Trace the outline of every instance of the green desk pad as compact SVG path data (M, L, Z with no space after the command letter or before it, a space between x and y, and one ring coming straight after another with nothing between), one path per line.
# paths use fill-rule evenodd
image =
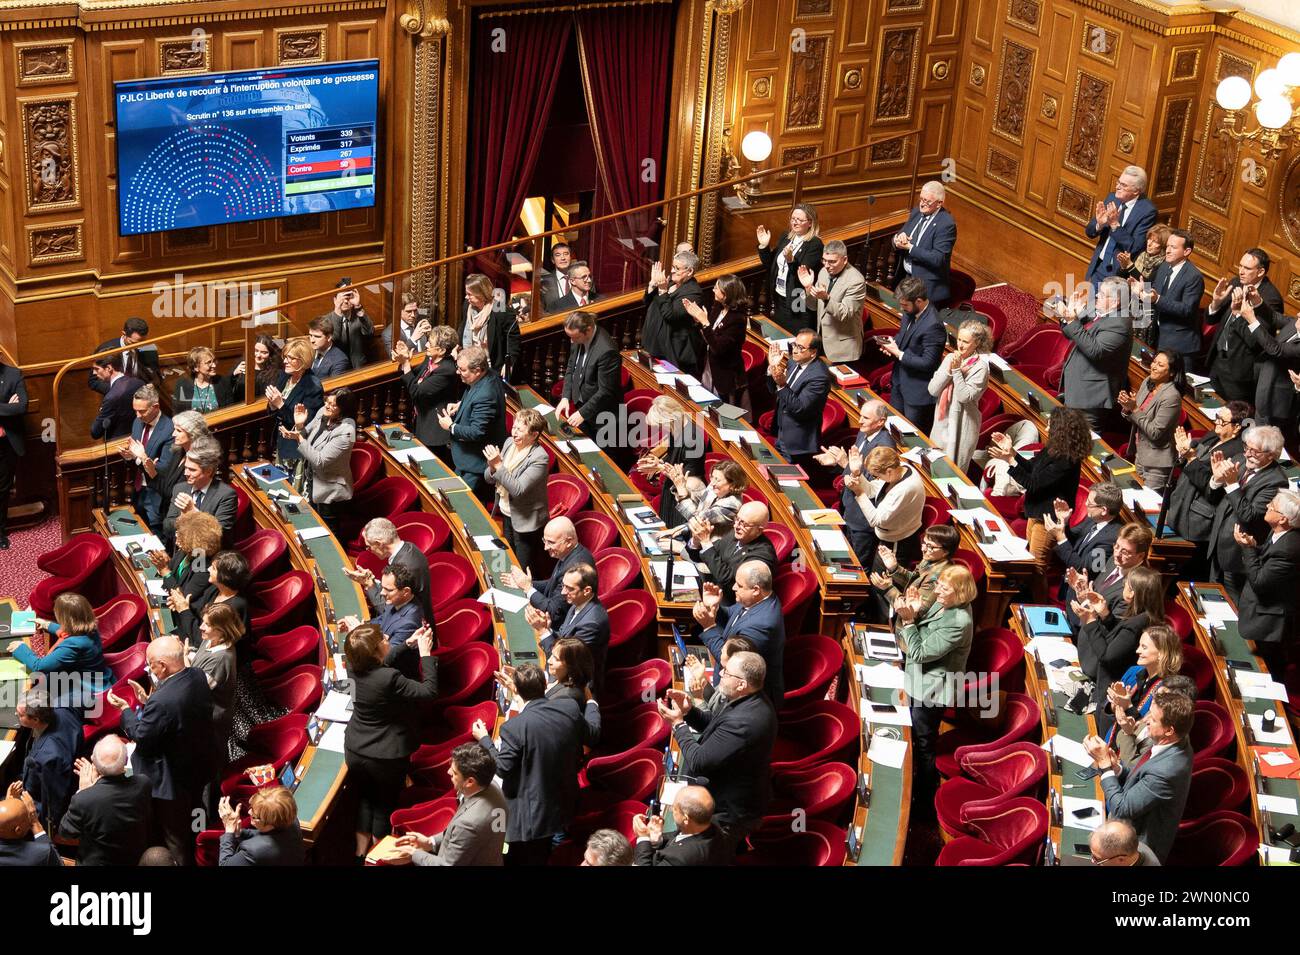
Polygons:
M541 412L548 428L548 432L553 439L565 441L570 447L567 457L580 461L585 469L599 476L607 493L616 497L626 494L633 494L642 497L641 492L617 466L604 453L576 450L571 443L586 436L573 433L571 429L563 429L553 407L529 386L519 386L518 391L520 405L527 409L546 408L550 410Z
M850 857L847 861L858 866L893 866L900 838L905 840L907 834L899 829L905 808L903 804L904 783L909 772L913 750L909 741L909 757L905 767L898 768L872 762L870 774L870 796L858 859L855 864ZM888 688L867 687L867 695L871 702L881 704L896 704L895 691ZM847 624L846 628L856 647L859 634L870 629L861 625ZM854 710L859 711L859 699L851 700ZM850 685L857 686L857 679L853 678Z
M113 536L134 535L152 533L132 507L115 507L107 514L106 521ZM163 633L174 633L176 620L172 612L166 605L158 609ZM137 574L147 580L161 579L163 575L149 562L143 567L136 565ZM146 619L150 620L152 615L147 615Z

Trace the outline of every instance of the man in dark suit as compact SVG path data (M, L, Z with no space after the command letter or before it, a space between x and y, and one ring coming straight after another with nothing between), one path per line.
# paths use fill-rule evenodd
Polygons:
M869 567L875 559L878 541L854 494L845 487L841 499L841 512L845 519L848 539L861 566ZM894 447L895 443L886 426L891 410L885 402L875 399L863 406L859 419L859 430L853 445L865 459L868 453L876 447ZM824 466L841 468L844 478L850 474L847 448L829 447L822 450L814 459Z
M1264 249L1250 248L1240 258L1237 276L1230 280L1225 275L1216 283L1207 312L1207 323L1216 326L1209 350L1209 370L1215 390L1223 401L1240 400L1255 403L1259 366L1264 360L1265 350L1242 313L1243 304L1250 305L1255 318L1270 334L1283 325L1284 304L1280 293L1267 277L1270 259Z
M132 426L131 441L121 452L123 458L135 464L133 503L140 515L156 534L161 528L164 512L164 500L159 489L160 477L169 467L174 453L173 442L174 433L172 419L162 414L158 391L153 384L145 384L138 387L131 400L136 417ZM150 477L143 464L146 458L154 463L154 476Z
M789 355L772 345L768 357L767 383L776 400L773 424L777 437L775 442L777 450L793 463L805 462L819 451L824 410L831 387L830 372L818 356L819 338L813 329L802 329L796 336Z
M352 289L346 291L340 291L335 295L333 311L322 317L332 324L332 342L348 357L351 368L359 368L367 364L367 349L375 331L373 321L361 305L359 291ZM351 278L345 276L336 284L336 288L343 289L353 284Z
M367 621L378 626L391 643L383 664L397 669L411 680L420 681L420 663L414 635L425 621L424 613L414 594L415 575L407 565L390 563L383 571L379 582L380 600L375 604L379 612ZM345 632L360 625L360 618L348 615L339 621L341 630ZM427 622L433 627L431 616ZM427 576L427 561L424 569Z
M1187 737L1193 723L1194 705L1187 696L1161 687L1150 705L1146 722L1153 748L1129 766L1123 765L1114 751L1098 736L1085 737L1084 745L1100 774L1107 816L1130 820L1142 842L1147 844L1163 865L1173 846L1190 788L1193 753Z
M1127 166L1119 176L1114 191L1096 205L1094 216L1086 226L1086 235L1098 240L1086 274L1087 283L1094 286L1104 279L1118 274L1121 268L1116 259L1118 253L1125 252L1134 257L1144 250L1148 230L1155 224L1157 213L1156 206L1143 195L1147 187L1148 178L1144 168L1137 166Z
M419 301L413 293L405 292L401 295L403 304L397 320L384 328L381 334L385 356L393 355L395 349L394 330L397 334L396 341L406 345L409 354L415 356L425 351L432 326L427 317L428 310L420 306Z
M352 369L348 356L333 343L334 324L329 316L321 316L311 321L308 326L308 339L313 351L313 358L311 370L321 381Z
M1090 487L1085 502L1085 519L1073 527L1068 523L1074 508L1067 502L1059 499L1054 502L1055 520L1047 525L1047 533L1052 540L1055 553L1064 566L1100 579L1109 558L1121 527L1120 515L1123 505L1122 490L1112 482L1098 482ZM1063 599L1069 585L1063 581L1061 591Z
M679 790L671 806L676 831L670 840L663 835L663 816L634 816L633 827L636 837L635 864L639 866L698 866L725 865L727 861L725 841L720 829L712 821L716 803L704 786L688 786Z
M682 755L681 775L698 780L705 779L718 807L714 820L726 838L729 854L759 822L771 798L770 775L771 755L777 728L777 714L763 688L767 668L760 654L744 651L733 654L722 672L718 690L728 702L715 712L694 707L689 694L680 690L667 690L666 699L657 705L660 713L669 723Z
M551 249L551 258L553 271L543 271L540 282L543 307L542 312L552 313L558 310L554 305L558 300L568 294L569 288L567 273L573 263L571 248L567 243L561 241L554 244Z
M1294 646L1297 633L1297 619L1300 614L1300 531L1300 495L1288 488L1277 492L1268 503L1264 519L1270 533L1258 540L1238 526L1234 532L1245 567L1245 582L1238 605L1240 635L1256 642L1256 650L1273 674L1285 673L1288 652Z
M97 415L92 423L90 433L92 438L108 441L129 435L135 418L131 397L140 385L140 380L121 373L121 355L110 355L94 359L94 375L105 385L104 394Z
M1148 524L1132 523L1119 527L1110 550L1111 557L1100 570L1094 573L1067 567L1063 584L1062 598L1066 607L1067 620L1076 633L1081 624L1072 606L1077 591L1083 588L1085 580L1091 581L1089 586L1106 600L1111 617L1118 619L1126 615L1127 603L1123 596L1126 576L1133 568L1147 564L1154 533Z
M732 528L722 535L717 537L711 524L701 516L692 517L689 522L694 536L687 546L687 553L693 561L702 562L707 566L713 581L722 590L724 607L734 603L733 588L737 571L742 564L752 560L761 561L775 575L777 562L775 547L764 531L771 517L767 505L760 501L750 501L741 505L737 512Z
M222 462L222 450L214 439L199 439L192 442L184 463L184 483L176 486L163 523L163 544L170 550L175 540L175 523L180 514L196 509L214 516L222 526L224 546L228 546L237 515L237 496L234 488L217 478L216 473Z
M913 276L901 281L896 292L901 311L899 334L892 339L882 336L871 339L881 350L894 359L891 388L891 401L911 423L927 434L932 429L936 398L929 391L929 382L942 361L947 338L946 328L928 297L923 281Z
M408 853L416 866L501 866L508 816L508 804L505 796L494 783L496 764L495 757L479 745L463 744L452 750L448 772L459 804L446 828L432 839L412 831L398 839L398 848Z
M563 831L572 819L578 794L578 760L589 729L599 732L599 709L592 700L583 708L568 694L545 699L546 675L533 664L523 664L514 672L514 689L523 709L500 726L498 747L494 749L490 733L482 721L476 721L471 730L478 743L495 756L497 769L508 804L506 839L509 846L506 865L545 865L556 834Z
M1201 300L1204 294L1204 277L1197 267L1188 260L1195 244L1192 235L1184 229L1172 230L1166 245L1165 261L1158 266L1152 278L1150 289L1140 292L1141 301L1151 306L1157 326L1157 348L1183 354L1186 371L1195 373L1200 371L1201 325Z
M23 792L20 783L14 783L10 788L8 797L0 801L0 867L21 866L62 866L62 861L56 848L42 826L35 804L30 794Z
M78 842L78 866L134 866L149 844L152 802L152 781L143 774L126 775L128 757L125 745L118 736L109 734L98 741L89 760L79 758L76 767L79 777L79 791L73 796L57 830L61 838Z
M483 476L485 468L484 447L489 444L500 447L505 441L505 402L500 377L490 373L487 351L478 345L461 349L457 361L457 371L465 388L461 401L449 406L439 417L439 423L450 433L453 462L456 472L476 495L481 497L490 492Z
M1244 455L1240 458L1226 459L1216 451L1211 461L1211 477L1206 498L1216 508L1209 545L1211 580L1222 583L1233 601L1239 603L1246 580L1246 567L1241 548L1235 537L1235 526L1258 541L1271 533L1264 518L1270 501L1288 482L1285 471L1277 462L1284 444L1280 430L1273 426L1255 426L1243 432Z
M618 411L621 400L621 359L617 347L607 331L597 326L594 315L576 310L564 319L564 330L571 343L568 365L564 376L562 397L556 407L557 417L594 438L602 448L617 447L621 444L618 432Z
M420 549L410 542L402 540L392 521L386 518L374 518L365 525L362 532L362 538L369 552L389 565L402 565L411 573L411 586L425 620L432 625L434 617L430 594L430 572L427 558ZM364 568L344 569L349 578L360 583L365 590L370 607L380 611L384 605L381 582L377 580L372 572Z
M534 582L530 572L514 567L502 577L506 586L524 591L533 607L549 613L552 629L558 630L569 612L569 605L563 593L564 574L579 564L595 565L594 558L589 550L578 542L576 528L568 517L557 517L549 521L543 530L543 546L546 552L556 562L552 574L544 581Z
M23 762L21 779L23 788L35 800L43 826L55 832L72 794L73 768L76 753L82 739L82 720L79 713L71 709L51 705L51 695L44 689L31 689L20 696L15 709L19 725L30 733L29 749Z
M704 355L703 338L698 325L683 304L686 299L703 306L705 302L704 293L694 276L699 264L699 258L691 253L678 253L673 256L670 273L666 273L658 263L653 266L650 288L645 295L646 315L642 329L642 348L653 357L669 362L685 373L698 377L701 372Z
M1095 316L1085 324L1083 302L1077 299L1060 313L1060 332L1074 344L1063 365L1061 380L1063 405L1084 412L1093 431L1101 431L1109 425L1115 414L1118 394L1128 386L1128 363L1131 351L1132 334L1131 319L1120 309L1127 292L1123 279L1112 277L1102 281L1096 291Z
M24 419L28 405L28 397L22 373L18 368L0 363L0 549L8 549L10 544L7 532L8 522L8 505L14 482L17 460L25 454Z
M186 666L184 646L178 637L163 635L149 644L147 652L148 669L157 683L149 696L133 680L130 685L136 696L146 702L133 706L110 690L105 700L122 712L121 725L123 735L137 744L131 761L134 772L145 774L152 782L154 819L163 832L164 841L180 865L193 864L194 838L191 826L194 811L203 805L203 788L212 781L214 738L211 693L204 672Z
M737 571L734 586L736 602L730 606L722 606L720 588L715 584L703 584L703 597L693 608L693 616L703 629L700 638L720 664L724 645L729 638L740 635L748 638L765 662L765 693L777 708L784 697L783 660L786 636L781 601L773 592L773 575L770 568L761 561L754 560L742 564Z
M134 348L119 355L121 371L128 376L157 384L161 382L157 346L148 346L143 348ZM99 344L94 351L99 352L136 345L148 337L149 327L146 321L136 316L126 319L121 336ZM92 367L88 383L89 387L102 395L108 393L108 385L96 375Z
M1290 377L1290 372L1300 371L1300 319L1293 320L1279 312L1275 314L1280 326L1276 334L1262 322L1255 319L1253 306L1246 304L1241 307L1241 315L1262 352L1261 361L1254 369L1258 378L1254 399L1256 423L1273 425L1280 428L1289 443L1295 440L1300 407L1296 389Z
M531 605L525 608L527 620L533 628L542 651L549 655L556 640L563 637L572 637L580 640L590 649L593 667L592 694L598 694L602 688L610 635L609 616L597 596L598 577L592 563L575 563L563 575L561 591L566 602L569 606L559 627L552 629L550 616L547 612Z
M568 291L555 300L547 309L550 314L585 308L590 303L597 301L600 297L593 289L593 278L590 267L584 262L578 262L570 267L567 274Z
M254 826L247 828L242 827L240 806L232 803L230 797L222 797L217 807L224 831L220 839L218 867L278 867L301 866L305 864L305 850L295 802L291 793L284 787L274 786L260 789L252 796L247 810Z
M957 230L953 216L943 206L946 199L946 189L941 181L929 181L921 188L918 206L911 214L900 232L894 236L893 242L897 255L892 284L895 288L906 277L916 277L924 283L930 302L942 309L950 299L950 277L952 252L957 238Z

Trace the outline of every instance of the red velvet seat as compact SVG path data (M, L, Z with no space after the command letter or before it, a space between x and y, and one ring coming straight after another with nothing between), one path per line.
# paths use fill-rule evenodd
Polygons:
M103 654L105 661L112 671L115 680L123 680L129 678L136 679L142 675L146 665L148 643L136 643L119 652Z
M229 535L225 535L225 540L242 540L252 535L256 529L252 514L251 501L246 492L240 486L234 485L237 503L235 519Z
M293 713L312 713L318 708L322 697L322 670L317 664L304 664L287 671L274 678L262 681L262 689L269 700Z
M427 837L432 837L445 830L459 805L457 797L452 795L425 802L408 808L397 809L390 816L390 821L394 835L400 836L409 833L418 833Z
M959 764L964 776L945 780L935 794L934 803L938 821L943 831L953 838L973 834L962 822L962 809L970 804L999 801L1024 795L1033 795L1047 777L1048 763L1046 753L1035 743L1019 742L996 750L964 752Z
M951 523L950 508L946 501L940 498L928 498L924 504L922 510L922 528Z
M598 695L598 701L603 713L660 699L672 682L672 667L665 659L653 658L634 666L607 670L601 691Z
M1043 365L1049 362L1052 356L1052 349L1056 342L1065 338L1056 324L1041 324L1033 327L1013 343L1006 346L1001 353L1003 358L1010 364L1017 367L1022 364Z
M1216 696L1216 690L1214 674L1214 664L1195 644L1187 643L1182 646L1183 661L1179 672L1195 681L1198 700L1213 700Z
M245 745L247 755L229 766L221 784L222 794L232 797L232 801L246 802L257 789L247 777L246 772L249 767L265 764L273 764L276 778L286 765L294 763L300 758L308 743L306 729L308 715L304 713L293 713L252 727Z
M785 633L802 633L804 621L812 604L814 596L818 594L818 579L816 573L808 567L797 569L792 566L778 571L774 583L774 591L780 601L783 612Z
M85 596L93 606L107 602L115 593L115 575L112 562L112 547L105 538L96 533L74 534L65 545L38 558L36 566L52 575L40 581L30 593L29 606L41 619L52 619L54 600L63 593L72 592Z
M1000 413L983 419L981 423L980 435L976 445L982 448L986 446L993 432L1005 432L1007 427L1023 419L1018 415Z
M1018 797L990 804L972 804L962 810L960 820L962 826L972 834L958 837L943 847L936 862L940 866L1001 866L1016 863L1035 865L1048 832L1049 818L1045 805L1040 801L1026 797Z
M549 508L549 515L551 519L562 516L571 518L587 507L590 499L590 490L586 483L576 477L566 474L556 474L549 477L547 483L547 493Z
M350 467L354 494L367 488L377 477L380 472L382 461L382 455L378 448L367 440L357 440L353 447L350 458Z
M1174 600L1168 600L1165 604L1166 621L1177 634L1182 642L1186 644L1195 642L1195 631L1192 618L1183 606Z
M395 520L397 516L411 509L417 502L419 494L417 486L405 476L396 475L377 479L364 490L357 492L343 510L338 522L340 540L350 540L358 536L365 524L374 518L381 517Z
M634 844L636 839L632 826L632 820L635 816L644 814L649 807L644 803L628 800L616 803L593 812L575 816L566 829L571 841L560 846L552 853L547 865L580 865L589 835L599 829L614 829Z
M611 756L594 758L587 763L580 776L582 787L579 792L577 816L607 808L612 804L622 801L646 802L657 790L664 773L664 756L662 750L651 748L638 748Z
M985 579L985 565L981 556L973 551L963 548L958 548L954 554L954 561L963 565L970 571L977 589Z
M433 554L429 559L430 581L430 598L436 618L440 611L450 603L468 595L477 586L478 580L473 565L465 558L454 552L446 551Z
M827 401L823 408L821 434L826 435L845 425L847 418L847 412L842 405L834 401ZM774 411L767 411L758 416L757 429L770 440L775 439L775 432L773 428L774 416Z
M661 750L668 740L670 730L668 725L659 714L655 703L646 703L638 706L605 715L602 722L601 739L591 750L591 757L610 756L641 748L656 748Z
M952 778L960 775L959 759L964 755L963 748L979 751L999 750L1012 743L1024 740L1037 741L1041 736L1041 713L1038 703L1030 696L1020 693L1005 693L995 714L966 721L956 728L940 734L936 746L936 765L943 777Z
M610 623L610 642L607 654L607 667L617 667L634 665L644 659L647 654L647 644L652 635L658 606L654 595L644 590L632 589L619 592L607 601L602 601L608 614Z
M765 525L764 532L773 545L776 555L777 566L783 565L790 557L795 545L795 538L793 532L786 526L774 522L770 522Z
M441 772L433 772L427 777L421 775L419 782L409 784L399 792L396 806L400 809L408 809L449 796L454 796L454 789L451 783L444 764Z
M1197 766L1212 757L1221 756L1230 760L1235 752L1235 733L1233 721L1227 710L1221 705L1213 701L1199 699L1195 704L1193 725L1189 735L1189 740L1194 752L1193 766Z
M841 759L857 763L861 722L853 708L833 701L816 700L797 710L782 712L771 760L772 770L804 768L823 762Z
M744 866L815 867L827 867L842 866L847 853L844 829L820 819L807 819L805 830L793 831L788 823L765 824L751 834L748 840L753 850L738 857L735 864Z
M119 594L93 611L103 650L123 649L141 640L144 636L143 625L148 612L148 604L135 594Z
M474 642L492 642L492 616L489 608L475 599L467 597L448 602L435 612L435 629L437 640L437 653L442 654L446 651Z
M843 648L834 640L819 634L807 634L788 639L784 647L782 671L785 687L784 699L781 708L783 712L800 707L805 703L823 698L835 677L839 674L844 662Z
M250 581L257 581L278 575L288 568L288 547L286 537L279 531L263 527L248 537L236 543L233 547L247 560L249 567Z
M842 823L854 796L857 783L857 774L853 767L841 762L822 762L804 768L784 769L772 774L772 800L763 819L763 825L782 823L788 827L797 819L821 819L834 823ZM801 814L797 817L793 816L796 811Z
M1017 691L1023 690L1025 658L1023 644L1014 632L1006 628L996 627L982 629L975 634L965 667L967 674L977 674L977 680L966 682L965 698L968 706L989 697L990 693Z
M457 746L472 741L471 729L475 721L482 720L489 728L495 725L498 714L496 702L489 700L470 706L448 706L441 712L439 721L423 729L421 744L412 756L411 763L412 772L425 771L431 767L445 762Z
M438 696L433 705L439 711L451 706L470 706L491 699L493 691L493 674L499 665L499 657L494 647L487 643L472 642L439 655L438 670Z
M254 675L263 680L276 677L296 666L309 663L316 667L321 667L323 642L320 632L315 626L304 625L284 633L264 635L258 638L255 649L256 657L251 664Z
M641 565L638 556L629 549L622 547L610 547L597 554L593 554L598 575L598 596L602 603L617 594L632 587L641 575Z
M1181 827L1168 857L1164 864L1168 866L1241 866L1250 864L1256 858L1259 842L1258 831L1249 817L1233 811L1217 811L1201 817L1185 829Z
M1250 781L1245 771L1236 762L1211 756L1195 766L1192 771L1189 793L1180 824L1180 831L1191 826L1202 817L1221 811L1235 811L1241 809L1250 795Z
M948 306L954 310L969 301L975 293L977 286L976 280L968 274L957 269L951 269L949 285L950 293Z
M444 518L437 514L418 511L408 511L391 519L400 538L418 544L426 557L447 547L451 534L451 527ZM423 534L417 535L413 530L417 527L427 528L432 534L431 540Z
M315 614L314 585L311 575L304 571L293 570L271 580L252 583L250 587L250 605L251 629L257 635L282 632L310 622Z
M1008 325L1009 321L1004 311L997 305L987 301L980 301L973 304L978 318L983 318L989 327L995 350L1000 346Z
M83 738L88 749L101 737L120 730L122 711L108 704L106 700L100 704L100 712L98 716L87 719L83 727ZM144 703L130 687L128 681L133 679L137 682L144 677L145 655L140 653L138 667L133 671L123 670L123 675L119 677L115 676L116 681L110 691L133 706ZM133 647L145 648L147 644L137 644Z
M618 538L618 529L613 519L601 512L586 510L572 516L577 534L578 541L593 554L615 544Z

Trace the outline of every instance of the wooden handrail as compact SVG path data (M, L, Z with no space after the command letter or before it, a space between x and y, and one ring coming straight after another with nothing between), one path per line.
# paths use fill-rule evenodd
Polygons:
M828 160L900 139L917 138L913 153L919 153L920 128L879 137L829 153L790 163L753 175L744 175L723 182L559 228L470 250L417 266L411 267L361 281L346 287L331 289L275 305L274 311L279 312L319 299L336 295L343 291L359 290L361 286L382 283L427 270L444 266L482 255L515 247L531 241L537 249L541 240L655 209L664 208L671 204L730 189L738 184L781 174L814 163ZM212 329L234 321L245 322L260 313L250 312L241 315L229 316L200 325L148 339L131 346L122 346L68 360L55 375L52 387L53 418L61 421L59 405L59 385L69 371L102 356L109 356ZM61 440L62 428L55 428L56 454L62 451ZM252 339L256 326L245 326L245 338ZM915 164L920 155L914 157L913 181L915 179Z

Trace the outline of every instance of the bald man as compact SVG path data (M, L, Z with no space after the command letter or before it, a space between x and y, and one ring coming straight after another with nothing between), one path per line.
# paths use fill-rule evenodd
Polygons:
M781 602L773 591L773 574L767 564L757 559L742 563L737 571L734 588L736 601L732 606L723 606L721 590L715 583L705 583L703 596L693 609L694 618L703 629L701 638L720 665L723 646L730 637L745 636L751 641L766 663L764 691L778 709L784 697L783 670L783 656L786 636Z
M741 505L731 529L719 536L712 525L702 516L691 517L689 524L693 535L686 552L693 560L703 562L708 568L715 583L722 589L724 607L734 603L734 586L736 573L741 564L751 560L762 561L775 575L777 562L775 547L764 531L771 517L767 505L756 500Z
M530 572L514 567L502 577L507 586L515 587L526 592L531 605L550 614L552 631L559 632L568 613L569 605L563 591L564 574L582 562L595 567L595 561L590 551L579 543L574 523L568 517L557 517L548 522L543 531L543 546L547 554L556 561L552 574L544 581L534 583Z
M697 866L724 865L728 861L722 833L712 821L715 810L715 801L704 786L688 786L679 791L671 807L677 831L670 838L663 835L663 817L638 815L633 818L633 826L636 837L635 856L637 866Z
M20 783L15 782L9 788L10 796L0 802L0 866L61 866L62 862L56 849L41 825L35 803L30 794L23 792Z
M1144 843L1140 842L1136 831L1130 821L1119 819L1107 820L1091 834L1089 845L1093 864L1116 867L1151 866L1160 866L1159 860L1151 849Z
M152 781L143 774L126 775L128 758L125 743L115 735L108 735L98 741L89 760L80 758L76 764L80 785L59 825L59 837L78 841L78 866L116 865L134 866L148 847L152 812Z
M202 808L204 787L212 781L216 744L212 714L212 700L205 673L197 668L186 668L182 640L172 635L156 638L147 649L147 668L154 682L153 692L146 698L143 689L133 680L128 685L143 705L128 702L110 691L106 702L122 711L122 733L137 744L132 759L133 772L147 776L152 783L153 813L168 848L181 866L192 864L194 847L193 812Z

